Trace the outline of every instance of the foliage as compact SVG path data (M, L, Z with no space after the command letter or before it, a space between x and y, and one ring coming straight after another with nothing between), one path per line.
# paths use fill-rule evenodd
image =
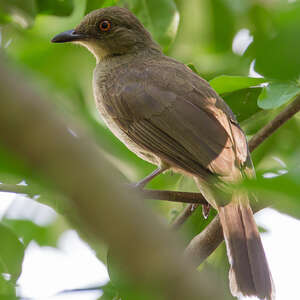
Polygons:
M32 0L28 1L16 0L0 0L0 48L12 65L22 69L41 92L52 95L51 100L62 110L79 118L115 164L128 180L136 181L153 170L153 166L139 159L133 154L105 128L95 112L91 88L92 72L95 63L93 57L84 49L68 45L52 45L49 40L58 32L73 28L85 14L97 8L113 5L122 5L132 10L145 25L161 45L165 53L187 64L196 72L206 78L231 107L246 133L251 137L300 93L299 79L300 65L300 4L296 1L268 1L192 0L188 1L180 0L85 0ZM275 199L281 198L275 203L274 208L300 219L299 190L300 171L295 167L300 151L299 137L300 121L297 115L268 139L253 154L253 161L258 172L257 181L246 182L247 187ZM15 282L20 274L25 249L33 239L41 245L55 246L62 229L57 221L46 227L41 227L28 220L13 220L5 218L0 225L0 237L6 247L0 247L0 295L10 295L15 298ZM31 189L30 197L35 201L45 202L55 208L56 194L36 177L34 171L27 168L26 163L14 157L0 143L0 182L14 185L25 179ZM156 179L148 186L152 188L165 189L196 190L191 181L178 175L167 174ZM201 217L201 213L199 209L181 229L187 242L204 228L214 216L214 211L206 222ZM184 205L169 203L148 201L150 205L170 221L183 210ZM240 51L233 51L233 42L239 32L248 29L253 40L251 44ZM120 291L113 281L103 288L104 293L101 299L118 299ZM217 252L214 263L226 268L225 259L220 259ZM275 178L264 178L265 172L272 172ZM274 157L285 163L283 167ZM131 299L140 298L131 294ZM4 275L9 275L8 281Z

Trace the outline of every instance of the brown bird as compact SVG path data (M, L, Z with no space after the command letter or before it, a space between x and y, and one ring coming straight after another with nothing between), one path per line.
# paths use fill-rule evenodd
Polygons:
M133 14L126 9L118 7L110 7L90 12L75 29L57 35L52 41L57 43L72 42L81 44L94 54L97 61L93 81L94 93L97 107L103 119L112 132L132 151L145 160L158 166L157 170L138 183L143 186L157 175L168 169L191 176L196 180L201 192L207 200L219 213L231 266L229 277L232 295L256 296L261 299L273 299L274 293L272 279L258 230L250 207L247 193L240 191L229 192L226 184L240 182L243 178L255 176L245 136L230 108L205 80L201 78L183 64L163 54L158 44L154 42L150 34Z

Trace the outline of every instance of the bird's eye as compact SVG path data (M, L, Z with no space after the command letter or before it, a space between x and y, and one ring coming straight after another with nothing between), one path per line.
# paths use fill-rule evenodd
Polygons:
M102 32L106 32L110 30L111 28L111 22L107 20L104 20L99 23L99 27Z

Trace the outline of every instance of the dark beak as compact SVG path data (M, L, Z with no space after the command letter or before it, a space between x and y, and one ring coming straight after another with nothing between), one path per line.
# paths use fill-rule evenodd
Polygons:
M59 43L72 42L82 40L86 38L86 36L82 34L74 32L76 31L74 30L70 30L61 33L55 36L51 41L51 42L55 43Z

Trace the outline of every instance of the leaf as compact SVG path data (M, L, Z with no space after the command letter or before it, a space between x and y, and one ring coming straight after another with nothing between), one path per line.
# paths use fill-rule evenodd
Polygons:
M50 246L55 247L56 245L57 240L54 236L54 234L51 229L52 229L51 226L44 227L36 224L29 220L20 220L8 219L4 219L2 223L6 225L10 228L21 238L25 246L26 246L33 240L34 240L41 246Z
M23 27L28 27L32 25L37 12L35 0L9 0L11 1L4 0L0 0L0 12L5 16L5 14L10 16L10 19L16 23L17 23ZM9 17L5 17L4 17L7 21Z
M119 293L110 280L102 289L103 293L99 300L120 300Z
M222 75L217 77L216 77L209 81L210 85L220 94L231 92L238 90L245 89L251 87L256 86L267 81L266 79L262 78L255 78L251 77L237 76Z
M69 16L73 12L74 6L73 0L35 0L37 1L38 13L43 14L61 16Z
M162 47L165 52L174 40L176 36L179 24L179 13L176 6L175 2L171 0L122 0L119 2L123 6L128 7L139 19L144 25L152 34L154 38Z
M262 108L263 109L273 109L279 107L284 104L291 100L295 97L300 93L300 86L297 85L291 82L273 82L268 85L269 86L264 87L258 99L258 106Z
M257 105L257 101L258 97L261 92L262 88L248 88L246 89L238 90L231 93L226 94L222 95L222 97L230 107L234 113L238 121L241 122L246 120L250 118L254 115L260 110L258 106Z
M19 240L15 233L10 229L6 226L0 223L0 238L1 242L0 247L0 274L5 273L11 275L13 281L16 281L20 275L22 270L22 264L24 256L24 245Z
M1 274L0 277L0 299L3 300L16 300L18 299L16 296L16 285L12 282L10 280L6 280Z
M300 6L298 0L293 3L288 3L288 1L282 1L282 5L274 6L272 10L270 6L257 6L252 15L252 24L255 24L255 29L253 32L254 38L253 42L244 55L250 55L251 59L255 59L255 70L264 76L270 78L282 80L294 80L298 78L300 74L300 58L299 54L300 50L300 40L297 38L300 34Z
M86 6L85 14L86 14L94 10L104 7L115 6L117 4L118 0L88 0Z
M212 30L211 31L211 37L213 41L216 51L220 52L225 51L231 50L232 45L232 41L234 37L235 31L235 27L236 18L234 18L234 14L233 7L232 3L229 4L227 0L211 0L210 3L212 11L210 18Z
M193 63L188 63L187 65L192 71L198 75L200 75L196 67Z
M264 178L261 172L257 173L257 180L247 180L242 184L250 190L256 192L259 196L259 200L263 200L273 204L271 206L282 212L290 215L299 219L300 219L300 203L299 199L300 189L300 168L297 167L291 170L286 174L271 178Z

